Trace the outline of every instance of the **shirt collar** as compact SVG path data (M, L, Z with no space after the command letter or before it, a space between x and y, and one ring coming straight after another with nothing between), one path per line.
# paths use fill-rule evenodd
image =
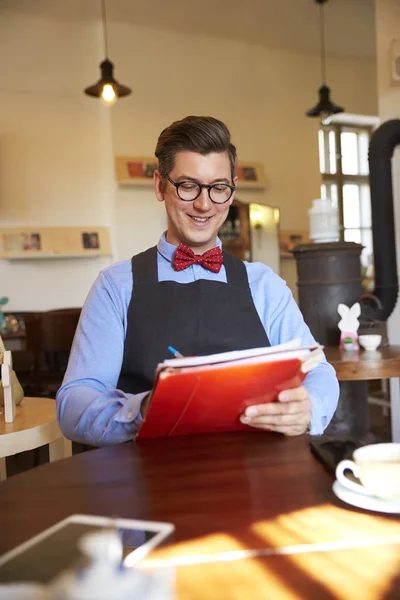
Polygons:
M158 252L167 260L170 262L172 262L177 246L171 244L166 241L166 233L164 232L159 241L157 247ZM222 247L222 242L217 236L216 242L216 246Z

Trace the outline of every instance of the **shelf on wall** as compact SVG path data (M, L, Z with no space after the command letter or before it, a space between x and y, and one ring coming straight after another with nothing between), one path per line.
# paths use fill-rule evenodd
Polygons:
M0 228L0 258L8 260L24 260L56 258L82 258L88 256L94 257L103 255L108 256L112 254L110 241L109 228L101 226L88 226L50 227L22 226L20 227Z

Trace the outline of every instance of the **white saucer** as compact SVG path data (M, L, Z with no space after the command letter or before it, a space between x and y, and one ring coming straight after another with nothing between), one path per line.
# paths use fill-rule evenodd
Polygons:
M352 491L342 485L339 481L335 481L332 488L335 495L341 500L356 507L378 512L391 513L400 513L400 500L386 500Z

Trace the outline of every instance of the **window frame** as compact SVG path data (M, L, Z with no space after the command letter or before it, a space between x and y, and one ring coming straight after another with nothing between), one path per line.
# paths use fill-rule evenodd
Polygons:
M329 132L333 130L335 141L335 173L322 172L320 162L321 185L329 186L333 184L337 187L337 201L339 217L339 230L340 240L344 242L345 233L345 229L372 230L372 222L369 227L361 226L356 228L352 227L345 227L344 222L344 208L343 189L345 184L357 184L358 186L365 185L369 187L369 174L347 174L343 173L342 160L342 153L341 132L352 131L358 134L363 133L368 133L368 145L375 126L371 125L363 125L355 123L338 123L332 122L328 125L321 125L319 132L328 132L328 135L324 135L324 155L325 171L330 162L329 141ZM320 149L320 141L318 138L318 144Z

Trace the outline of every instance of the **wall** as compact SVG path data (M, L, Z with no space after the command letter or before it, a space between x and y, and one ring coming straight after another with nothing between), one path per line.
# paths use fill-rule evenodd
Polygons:
M114 218L113 196L115 187L113 177L109 111L97 102L90 102L80 91L85 83L96 77L98 27L94 25L74 25L17 17L4 12L0 20L0 47L2 56L7 57L0 84L0 216L1 226L12 225L52 226L63 225L110 225ZM11 297L7 310L32 310L81 305L91 284L101 267L111 262L111 257L83 259L0 261L1 294Z
M237 41L166 32L111 22L109 29L110 56L116 65L116 78L133 88L133 94L117 103L111 110L83 95L82 90L98 78L98 63L103 59L99 23L61 23L23 17L0 11L0 52L6 59L0 85L0 225L108 225L111 229L114 242L114 255L109 258L9 262L0 260L1 295L10 295L9 310L43 309L81 304L98 271L112 261L128 257L156 242L165 224L163 206L155 200L149 188L115 188L112 158L114 154L152 155L158 135L163 127L188 114L211 114L227 121L242 160L261 160L264 164L268 180L267 193L250 195L247 201L264 202L280 208L282 228L307 227L307 210L312 199L319 194L317 122L303 117L304 111L315 103L319 78L319 58L315 55L274 50ZM334 58L329 60L329 78L335 101L344 104L348 112L375 114L375 66L373 61Z
M400 38L400 3L396 0L376 0L377 58L379 115L382 122L392 119L400 119L400 87L392 85L390 79L390 59L389 61L391 40ZM397 266L399 271L400 260L400 147L398 146L394 154L392 165L394 196L395 226L397 241ZM388 322L390 342L400 344L400 307L399 301Z
M304 117L304 111L316 103L319 80L319 56L272 49L231 40L172 33L114 23L111 30L113 60L118 66L117 75L129 73L129 80L123 80L133 87L133 94L119 103L112 112L112 126L114 150L117 155L152 155L159 132L173 121L189 114L211 114L225 121L229 126L241 160L260 160L264 164L268 181L268 191L263 195L250 196L248 201L264 202L281 209L281 228L308 228L307 210L313 198L318 197L320 184L317 137L318 122ZM332 58L328 62L329 82L334 91L333 99L345 106L350 113L376 114L375 61ZM132 222L132 239L128 247L125 240L119 247L119 255L124 257L142 248L143 238L152 243L153 233L145 220L146 237L142 233L136 217L138 208L142 207L144 220L150 198L140 190L124 188L117 193L117 222Z
M253 262L262 262L272 268L276 272L280 273L279 256L279 218L280 220L279 210L267 205L257 204L252 203L249 208L250 228L251 258Z

